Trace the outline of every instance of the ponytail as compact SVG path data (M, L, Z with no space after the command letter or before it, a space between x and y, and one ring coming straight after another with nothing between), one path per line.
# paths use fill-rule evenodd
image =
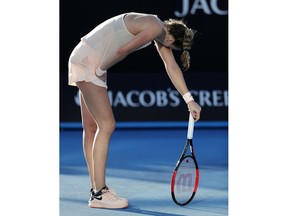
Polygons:
M190 67L190 55L188 50L184 50L181 55L180 57L181 63L182 61L183 70L185 71L189 69Z

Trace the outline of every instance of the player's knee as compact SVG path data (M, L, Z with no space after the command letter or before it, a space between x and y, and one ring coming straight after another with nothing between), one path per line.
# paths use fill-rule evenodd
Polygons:
M116 125L115 121L111 120L112 121L106 121L106 122L99 125L99 128L100 132L108 134L112 134L115 129L115 125Z
M115 121L110 121L107 126L108 131L111 133L115 130L116 125Z

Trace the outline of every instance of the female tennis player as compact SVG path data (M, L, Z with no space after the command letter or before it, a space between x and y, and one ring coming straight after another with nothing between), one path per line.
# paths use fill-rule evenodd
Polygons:
M128 200L119 196L116 192L106 186L105 176L108 147L112 133L115 127L115 120L109 100L107 92L107 70L112 66L121 61L128 55L148 45L153 41L160 56L165 66L167 73L175 87L182 96L196 122L200 117L201 107L194 101L192 96L189 92L183 76L182 71L176 62L172 50L182 50L181 59L183 70L187 70L190 66L190 56L188 51L191 47L192 42L194 35L194 31L186 26L182 20L171 19L162 21L155 15L131 12L116 16L105 21L96 27L81 39L80 43L74 48L69 59L69 85L76 86L80 89L81 112L83 129L83 149L90 177L91 185L90 195L88 205L93 208L124 208L128 206Z

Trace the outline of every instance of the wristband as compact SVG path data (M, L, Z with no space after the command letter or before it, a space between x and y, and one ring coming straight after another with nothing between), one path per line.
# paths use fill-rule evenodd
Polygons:
M184 101L187 103L194 100L194 99L190 92L188 92L184 94L183 97Z

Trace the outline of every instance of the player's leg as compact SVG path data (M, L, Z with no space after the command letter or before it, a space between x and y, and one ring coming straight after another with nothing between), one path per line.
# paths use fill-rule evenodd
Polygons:
M80 91L80 103L82 120L83 134L83 149L84 155L88 169L90 180L91 188L95 188L96 187L94 179L93 153L92 151L93 149L93 145L95 134L96 136L97 125L93 118L92 117L85 103L82 95Z
M92 117L97 125L97 130L93 145L93 162L94 166L93 171L94 179L96 187L96 190L100 190L106 186L105 177L107 157L108 155L108 149L110 138L115 127L115 121L111 106L109 101L108 94L106 88L101 87L89 82L82 81L77 83L77 85L80 90L86 105L87 106Z

